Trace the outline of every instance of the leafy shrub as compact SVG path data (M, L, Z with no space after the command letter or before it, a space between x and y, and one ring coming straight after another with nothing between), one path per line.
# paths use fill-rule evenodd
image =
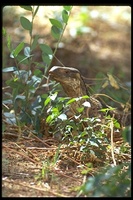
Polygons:
M3 111L4 116L9 123L16 124L20 126L32 124L35 128L36 132L39 133L40 129L40 120L45 117L47 109L46 108L46 104L44 103L48 96L48 94L37 95L37 90L44 86L43 83L43 79L47 80L46 74L49 68L61 40L67 24L72 6L64 6L61 15L61 19L49 19L52 26L51 29L51 34L57 42L57 46L53 52L52 48L46 44L42 44L38 43L39 35L33 36L33 28L34 20L39 9L39 6L21 6L21 8L26 10L30 13L31 17L31 21L22 15L20 18L20 23L23 29L29 32L30 42L28 45L23 41L18 44L16 48L13 48L11 38L6 31L3 26L3 35L6 41L8 49L10 52L10 58L15 60L15 66L4 66L3 73L11 73L12 77L6 81L6 85L10 88L10 92L4 92L3 99L3 107L4 113ZM33 60L34 55L34 51L38 45L41 50L42 54L42 58L43 64L37 62ZM27 69L21 69L21 65L25 65ZM34 64L36 70L32 70L32 66ZM42 68L45 70L42 73Z
M99 173L93 177L88 178L88 179L84 185L80 188L83 193L86 194L87 197L131 197L131 165L130 163L128 164L123 164L113 167L107 167Z

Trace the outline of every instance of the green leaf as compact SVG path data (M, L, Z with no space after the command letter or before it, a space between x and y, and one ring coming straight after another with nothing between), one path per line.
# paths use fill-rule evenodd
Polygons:
M40 44L40 47L44 54L45 53L47 54L50 55L48 54L52 55L53 53L52 49L47 45L45 44Z
M37 85L41 82L41 78L34 75L35 76L32 76L31 80L30 80L27 82L28 84L33 86L36 87L37 87Z
M59 102L64 102L69 99L71 98L69 97L59 97L58 100L59 98Z
M31 31L32 29L32 24L28 19L24 17L20 17L20 22L22 26L24 29L29 30Z
M15 101L17 99L25 100L26 98L26 96L22 95L18 95L15 97Z
M51 61L51 59L49 55L44 53L42 55L43 62L49 65Z
M105 111L115 110L115 108L109 107L111 108L105 108L99 110L102 112L107 112Z
M17 56L24 47L24 42L22 42L15 48L16 49L12 51L10 55L11 59L12 58L18 57Z
M39 7L38 5L33 15L34 18L35 16L38 11Z
M76 98L73 98L71 99L66 103L67 105L72 103L76 101Z
M63 27L60 21L55 19L49 19L52 25L57 26L55 27L63 29Z
M88 98L87 99L90 97L87 95L82 96L83 100L84 99Z
M6 126L5 123L2 123L2 133L6 130Z
M59 115L58 118L62 120L62 121L67 120L67 115L63 113Z
M8 104L12 105L13 103L12 99L7 99L9 100L3 100L2 102L3 104L7 104L10 105Z
M18 79L13 79L15 80L8 80L7 79L6 84L12 88L16 88L15 89L19 88L23 88L23 86L21 82L18 82Z
M59 115L59 111L57 107L53 107L51 110L54 115L57 116Z
M8 34L7 39L7 46L10 52L11 50L11 38Z
M50 96L50 99L54 101L56 98L58 94L58 92L56 92Z
M41 70L37 69L34 70L34 75L39 76L37 77L42 77L43 74Z
M53 57L52 58L53 51L52 50L48 45L44 44L40 44L40 47L43 53L42 54L42 58L44 62L45 63L49 65Z
M10 124L16 124L15 114L13 114L15 113L5 112L3 113L5 117L7 122Z
M114 123L115 128L119 128L118 129L120 128L120 124L117 122Z
M29 70L18 70L20 71L16 71L12 72L16 75L16 77L26 82L28 79L28 78L31 74L31 70L27 71Z
M78 107L80 108L76 108L76 109L79 113L83 112L84 108L85 107Z
M44 93L46 94L42 94L41 97L42 99L46 99L48 96L48 94Z
M65 10L63 10L62 13L62 18L65 24L66 22L66 25L69 17L69 16L67 11Z
M30 47L25 47L24 50L24 54L26 57L30 57L31 56L30 53Z
M19 63L18 64L22 63L27 65L28 63L29 65L28 57L26 57L23 55L18 55L17 58L16 58Z
M122 132L122 135L125 141L129 143L131 146L131 126L126 127Z
M49 105L47 104L51 102L51 101L50 97L46 97L48 98L44 101L44 105L46 106Z
M9 72L16 71L18 69L15 67L9 67L5 68L1 71L4 72Z
M32 43L31 47L31 51L36 48L38 42L39 36L40 35L35 35L35 37Z
M7 34L6 31L6 30L3 26L2 30L2 34L5 38Z
M53 115L49 115L46 119L47 124L48 123L52 122L53 118Z
M29 11L32 11L32 7L30 6L19 6L22 8Z
M72 6L63 6L63 7L66 11L70 11L72 8Z
M61 29L57 28L56 26L52 26L51 31L51 33L54 38L58 40L60 37L61 33Z

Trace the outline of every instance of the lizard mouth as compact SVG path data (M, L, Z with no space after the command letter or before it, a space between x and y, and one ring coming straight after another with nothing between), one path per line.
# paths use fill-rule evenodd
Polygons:
M49 71L49 78L50 78L56 81L59 81L59 78L53 73L51 72L53 71Z
M49 76L52 77L53 75L53 74L50 70L49 72Z
M53 71L49 71L49 73L48 73L50 77L54 77L54 75Z

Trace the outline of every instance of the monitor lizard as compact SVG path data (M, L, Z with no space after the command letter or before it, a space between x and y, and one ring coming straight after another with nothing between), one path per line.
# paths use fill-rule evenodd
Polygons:
M49 71L49 77L57 82L59 82L62 86L64 90L68 97L75 98L85 96L89 96L89 98L87 99L82 99L82 98L78 101L73 102L70 106L71 113L70 116L76 114L77 114L77 108L81 107L82 105L85 101L89 102L89 107L85 108L81 116L82 117L96 117L100 119L104 124L105 120L104 117L104 113L100 111L102 108L103 107L101 102L97 99L92 96L90 96L87 90L87 88L83 79L81 75L79 70L75 68L71 67L65 67L57 66L53 66ZM114 118L114 115L120 124L122 120L122 115L114 111L113 113L112 111L110 112ZM87 123L84 123L84 126L87 126ZM120 135L117 137L121 137L121 133Z
M83 106L82 104L86 101L90 103L86 109L84 111L82 117L101 117L102 113L101 114L100 110L102 107L102 106L101 102L97 100L98 99L92 97L88 94L86 86L82 77L79 70L75 68L66 67L54 66L49 71L49 77L53 79L61 84L64 90L68 97L75 98L85 96L89 96L89 99L82 99L78 101L73 102L70 107L70 108L74 115L77 111L78 108Z

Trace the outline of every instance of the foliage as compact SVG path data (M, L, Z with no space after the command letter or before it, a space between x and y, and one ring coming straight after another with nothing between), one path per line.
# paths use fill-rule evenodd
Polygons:
M109 73L107 73L107 76L101 72L97 73L96 78L96 84L90 88L92 95L94 92L95 91L101 91L99 92L102 97L102 100L106 102L110 101L109 102L109 106L110 105L113 107L117 106L120 110L123 109L124 106L126 106L126 104L130 102L131 94L131 87L125 86L125 84L116 77L114 75L115 68L111 68ZM111 98L111 102L110 100ZM105 94L107 95L104 95Z
M10 58L15 60L15 66L4 66L3 73L12 73L12 78L6 81L6 85L11 89L10 92L5 92L3 99L3 104L4 116L8 122L21 126L30 124L34 124L35 129L37 133L41 130L39 129L40 123L40 119L45 117L46 111L46 107L45 100L49 94L37 95L37 90L41 88L43 80L47 79L46 74L49 68L56 51L61 40L67 24L72 6L63 6L62 14L62 18L60 20L56 19L49 19L52 25L51 30L51 34L57 41L57 46L54 51L46 44L42 44L38 43L39 35L33 36L34 20L40 6L21 6L21 8L26 10L30 13L31 17L31 21L22 15L20 18L20 23L23 29L29 32L30 41L28 45L24 41L20 42L14 49L12 43L11 38L6 31L3 26L3 35L6 41L8 49L10 52ZM42 58L43 64L34 61L33 56L34 58L34 50L39 46L41 50L42 54ZM36 66L35 70L31 69L33 64ZM25 69L21 69L21 65L25 65ZM44 69L42 72L42 68Z
M80 188L80 192L84 194L88 197L131 197L131 165L130 163L128 164L122 164L118 166L112 167L107 167L103 170L93 177L89 177L85 184Z
M127 163L126 162L119 165L113 166L114 165L105 167L99 172L95 173L93 177L89 177L85 183L80 187L79 191L79 195L83 194L87 196L88 197L131 197L131 162ZM125 141L131 144L131 138L130 139L129 135L131 136L131 127L129 127L125 129L127 130L122 132L125 137ZM121 145L122 152L123 151L124 153L124 148L123 150ZM128 133L128 134L125 133L129 132ZM89 171L89 166L88 169Z

